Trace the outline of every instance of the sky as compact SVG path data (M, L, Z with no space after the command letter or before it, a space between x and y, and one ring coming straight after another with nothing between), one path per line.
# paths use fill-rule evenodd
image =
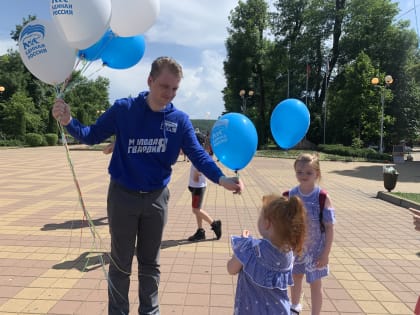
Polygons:
M223 97L221 92L226 85L223 69L223 62L226 58L225 42L229 25L228 17L231 11L237 6L238 0L214 0L210 1L196 0L160 0L160 9L158 17L152 26L144 33L146 45L145 53L140 62L131 68L119 70L103 67L100 62L94 62L83 74L92 80L99 75L110 79L110 101L111 105L118 98L137 95L140 91L147 90L147 78L152 60L160 56L170 56L174 58L183 66L184 78L181 83L176 97L173 102L176 107L184 111L193 119L217 119L224 111ZM5 54L9 48L18 50L17 44L10 39L10 32L29 15L34 15L41 19L51 19L50 10L50 0L0 0L0 55ZM417 12L420 16L420 0L399 0L400 13L396 19L407 19L411 21L411 26L414 30L418 31Z

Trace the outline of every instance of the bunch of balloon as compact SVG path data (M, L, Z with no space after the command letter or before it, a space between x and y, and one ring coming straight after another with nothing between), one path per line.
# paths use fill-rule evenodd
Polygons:
M298 99L289 98L279 103L275 108L271 115L270 126L273 137L277 144L284 149L290 149L300 142L306 134L309 128L310 122L310 114L306 105Z
M210 142L214 153L219 161L228 168L232 170L236 173L240 170L247 166L252 159L256 151L258 143L258 137L256 129L254 125L249 118L242 114L238 113L228 113L220 117L213 126L210 136Z
M159 0L67 0L66 4L51 4L51 15L71 45L79 49L78 54L79 60L84 62L82 72L94 61L101 59L103 65L113 69L127 69L137 64L143 57L145 50L145 42L143 34L153 25L160 11L160 5Z
M102 59L101 66L105 65L114 69L125 69L133 66L139 62L145 53L145 42L143 34L155 23L160 10L160 0L67 0L65 1L50 1L50 8L51 20L45 20L37 19L24 26L19 37L19 51L26 68L36 77L45 83L57 86L64 83L61 88L61 92L65 89L66 83L70 80L72 71L77 69L80 60L84 62L82 72L94 61Z

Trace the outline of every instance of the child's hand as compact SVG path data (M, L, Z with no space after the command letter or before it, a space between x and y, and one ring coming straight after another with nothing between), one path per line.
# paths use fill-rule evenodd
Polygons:
M243 230L242 235L242 237L246 237L246 238L250 236L250 234L249 230Z
M318 268L322 268L328 265L329 259L328 255L322 254L319 258L317 262L316 263L316 267Z

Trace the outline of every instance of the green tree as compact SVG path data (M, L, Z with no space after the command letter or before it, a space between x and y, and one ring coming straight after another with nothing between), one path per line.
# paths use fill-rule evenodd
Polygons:
M356 59L354 63L347 65L337 77L334 82L330 87L327 103L335 105L330 109L329 124L328 128L335 131L331 135L331 139L332 143L340 143L346 145L351 145L355 139L361 140L361 143L370 144L378 144L380 128L381 112L381 108L380 95L383 90L376 90L372 84L371 79L376 76L377 71L373 65L368 55L362 52ZM388 104L392 99L392 94L390 90L385 90L385 103ZM384 125L390 125L393 120L391 116L387 115L384 118ZM381 74L382 80L385 74Z
M109 80L103 77L99 77L94 80L88 80L86 77L82 76L80 72L75 72L67 89L64 97L65 101L71 104L72 111L72 115L85 124L92 124L104 110L108 109L110 105L108 100L109 94L108 95Z
M269 69L267 69L267 57L271 48L271 44L265 36L268 26L269 19L267 3L263 0L249 0L245 2L239 1L238 6L231 12L229 19L231 27L228 30L229 35L226 41L227 55L227 59L224 63L224 70L227 81L227 85L223 92L226 111L241 111L242 101L239 96L239 90L252 90L255 92L253 97L248 103L246 114L255 122L259 138L259 145L263 145L267 142L268 134L268 121L269 109L267 105L266 92L266 76Z
M31 114L29 108L34 108L33 103L30 97L26 96L24 92L19 91L14 94L9 100L5 102L0 112L0 130L11 138L17 138L21 139L27 131L27 126L33 129L39 126L39 120Z
M390 88L394 96L391 102L387 103L385 107L385 117L393 118L389 120L385 119L384 134L384 140L385 148L391 148L391 144L397 143L401 140L414 138L419 126L420 117L418 112L419 96L416 85L416 72L406 71L410 68L414 69L419 60L416 56L418 52L418 39L414 31L408 29L409 24L407 21L393 22L398 14L398 5L388 0L375 0L369 1L351 0L347 9L348 13L343 28L345 34L342 39L342 52L340 61L343 66L352 62L361 51L365 52L371 59L373 64L378 70L375 76L381 73L392 75L394 81Z

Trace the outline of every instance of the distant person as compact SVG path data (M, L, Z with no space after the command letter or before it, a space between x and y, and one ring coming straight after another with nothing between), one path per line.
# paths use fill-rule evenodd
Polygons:
M261 209L257 224L262 239L251 237L248 230L244 230L241 236L231 236L233 255L227 264L227 270L232 276L239 273L237 284L234 308L234 315L267 315L290 314L290 302L288 296L288 287L293 285L292 271L294 258L294 254L302 254L306 229L306 213L302 201L297 197L288 198L272 194L263 196Z
M206 211L202 209L202 205L205 192L207 186L207 182L206 178L203 173L199 172L191 162L189 182L188 188L191 193L192 201L192 211L196 217L197 225L197 229L194 235L191 236L187 239L190 241L197 241L206 239L205 231L203 228L203 220L207 222L210 225L216 236L217 240L221 239L222 231L222 224L220 220L214 220ZM204 146L205 141L204 136L199 133L196 133L199 143Z
M329 274L329 268L328 263L334 235L335 212L328 194L318 186L321 175L319 159L317 154L311 154L305 153L298 156L294 163L294 169L299 185L288 191L288 196L296 196L300 198L305 205L308 223L307 235L304 254L295 261L293 268L293 277L295 285L291 289L291 314L299 314L303 308L300 302L302 292L303 278L306 274L306 281L309 283L311 291L311 315L319 315L322 307L322 284L321 279ZM321 206L320 198L324 199Z
M67 130L72 136L84 143L91 145L100 143L116 134L115 144L109 166L110 182L107 199L107 209L111 238L111 259L108 278L108 313L112 315L129 314L129 289L133 257L135 253L138 261L139 299L139 314L160 314L159 305L158 287L160 280L160 270L159 257L163 231L167 218L168 205L170 194L167 186L171 178L172 167L176 162L181 149L201 172L212 181L229 190L239 193L243 188L243 182L236 177L226 177L220 169L198 142L191 121L185 113L177 109L172 102L176 94L183 76L182 67L171 57L160 57L153 61L147 83L150 90L142 92L137 96L119 99L90 126L85 126L71 116L70 106L61 99L56 100L52 110L53 115Z
M208 152L210 156L213 156L214 153L213 152L210 140L210 133L208 132L206 133L205 142L205 148L207 152Z
M180 155L184 156L183 157L183 161L189 162L188 158L184 152L183 152L181 148L180 153Z

